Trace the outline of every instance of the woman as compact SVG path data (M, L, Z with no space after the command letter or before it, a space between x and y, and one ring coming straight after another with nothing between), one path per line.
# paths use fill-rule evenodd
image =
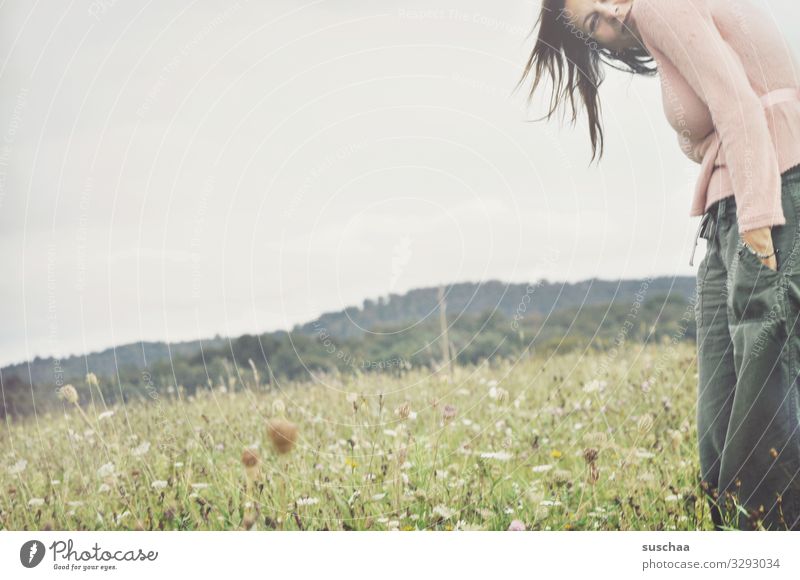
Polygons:
M576 89L587 111L594 159L599 142L602 157L602 130L597 89L603 78L602 63L638 74L659 74L664 110L685 155L702 166L689 216L703 216L697 234L707 239L707 251L698 271L695 310L698 332L697 428L702 490L707 494L715 528L727 527L800 530L800 258L800 111L799 67L772 19L751 0L543 0L538 38L522 78L535 73L531 96L546 71L554 82L549 119L562 99L569 99L574 123Z

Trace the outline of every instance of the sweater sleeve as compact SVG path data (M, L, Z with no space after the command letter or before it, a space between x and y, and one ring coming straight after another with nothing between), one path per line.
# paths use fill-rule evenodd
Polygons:
M674 65L709 109L726 161L737 206L737 217L740 233L766 226L786 224L781 202L781 178L776 154L762 103L750 84L741 61L731 46L722 37L713 19L707 0L635 0L638 13L636 24L646 46L655 48Z

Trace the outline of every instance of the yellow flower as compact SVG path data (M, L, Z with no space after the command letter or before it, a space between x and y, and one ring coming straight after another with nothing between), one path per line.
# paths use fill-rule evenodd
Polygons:
M353 469L358 465L356 461L352 458L351 457L347 457L345 461L346 466L347 466Z
M561 457L562 456L562 452L559 450L555 449L551 451L551 455L552 457L557 459Z

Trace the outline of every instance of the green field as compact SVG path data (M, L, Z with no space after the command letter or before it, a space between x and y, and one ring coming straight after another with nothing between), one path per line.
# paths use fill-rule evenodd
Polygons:
M181 390L165 396L154 389L148 401L106 407L91 379L76 386L78 403L63 402L63 411L8 422L0 438L5 453L0 468L0 526L4 529L331 530L507 530L513 521L533 530L712 530L708 507L700 491L695 428L696 364L693 343L666 343L586 355L578 352L455 368L453 375L412 368L399 376L380 373L320 376L315 383L289 383L271 391L249 367L216 386L185 397ZM290 450L280 454L268 427L279 423L297 426L296 441L277 440Z

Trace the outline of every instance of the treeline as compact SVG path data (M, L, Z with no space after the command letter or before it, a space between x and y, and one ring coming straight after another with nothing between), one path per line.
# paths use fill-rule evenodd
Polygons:
M179 348L152 349L136 358L132 350L140 344L115 349L135 358L110 368L92 364L92 357L78 357L83 364L62 376L60 382L83 383L87 370L99 375L103 398L109 403L147 397L150 388L166 394L178 390L189 395L199 388L250 384L257 373L261 385L275 385L281 381L312 379L320 373L360 373L383 372L400 374L410 367L434 367L442 359L442 338L435 289L411 292L400 299L388 300L378 316L370 307L349 310L351 316L359 315L358 324L369 331L343 332L342 313L329 314L291 331L242 336L230 341L219 337L207 342L186 343ZM458 364L472 364L499 358L516 358L535 352L581 349L604 350L614 347L637 347L643 343L696 339L692 301L693 279L687 296L685 280L671 279L673 287L664 292L662 285L647 281L619 284L615 297L604 303L588 299L577 301L574 285L558 285L567 297L550 300L550 289L543 285L517 285L513 302L506 301L510 285L494 286L495 304L487 302L485 285L471 285L472 302L467 297L467 285L453 285L447 294L447 335L452 359ZM3 405L0 412L4 416L22 416L60 406L51 365L47 375L40 368L35 376L45 379L29 381L19 366L2 370ZM405 304L414 315L406 318L396 309ZM54 364L52 359L40 359L38 365ZM584 298L592 292L583 287ZM579 301L568 307L561 304Z

